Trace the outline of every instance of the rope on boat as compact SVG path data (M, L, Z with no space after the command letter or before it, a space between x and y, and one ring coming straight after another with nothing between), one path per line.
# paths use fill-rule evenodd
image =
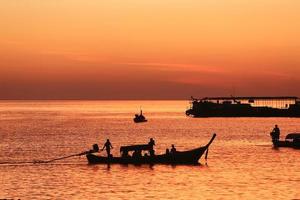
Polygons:
M97 144L94 144L93 147L93 149L88 151L80 152L82 153L73 154L66 156L56 158L49 160L41 160L25 161L8 162L0 162L0 165L17 164L36 164L47 163L54 162L54 161L66 159L72 157L85 155L91 153L93 153L98 152L103 150L100 150Z
M85 151L87 152L83 152L78 154L74 154L66 156L56 158L49 160L37 160L36 159L35 164L38 163L47 163L54 162L54 161L66 159L72 157L85 155L89 153L89 151Z
M6 161L8 162L0 162L0 165L6 165L21 164L35 164L38 162L34 161L24 161L10 162Z
M49 160L38 160L28 161L24 161L8 162L0 162L0 165L18 164L37 164L48 163L53 162L59 160L61 160L72 157L84 155L88 153L89 152L81 152L83 153L68 155L69 156L60 157Z
M79 153L66 156L56 158L49 160L41 160L25 161L8 162L0 162L0 165L19 164L40 164L54 162L54 161L66 159L72 157L86 155L86 154L96 152L92 150L88 151L87 151Z

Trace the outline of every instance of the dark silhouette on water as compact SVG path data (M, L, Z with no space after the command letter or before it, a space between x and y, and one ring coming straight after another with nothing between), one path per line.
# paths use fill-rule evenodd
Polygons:
M194 149L187 151L177 151L173 154L171 153L167 153L159 155L155 155L153 147L155 144L154 139L150 140L148 144L135 145L125 146L121 146L120 149L121 157L112 157L108 158L103 156L99 156L92 153L92 152L86 155L88 160L89 164L105 164L109 163L114 164L112 163L125 164L182 164L197 164L202 155L206 152L216 136L214 133L211 140L204 146ZM142 156L141 153L143 151L150 151L150 156ZM129 156L129 152L136 152L133 156ZM151 153L152 151L153 149L153 153Z
M197 99L192 97L191 103L191 107L186 111L186 116L197 117L300 117L300 100L296 97L206 97L201 99Z
M153 138L150 138L150 142L149 140L148 145L149 145L151 149L149 151L150 156L154 156L155 154L155 152L154 148L155 142Z
M102 152L105 148L106 150L108 159L110 156L111 158L110 150L114 148L113 147L109 140L108 138L104 145L102 149Z
M280 136L280 130L278 126L279 125L275 125L275 126L271 133L270 134L270 135L272 139L273 143L279 140Z
M283 147L291 147L296 149L300 149L300 133L291 133L286 136L285 140L280 140L280 130L278 126L276 124L275 127L270 134L274 148Z
M175 144L172 144L171 153L171 154L175 154L177 150L176 149L174 145Z
M167 147L166 152L165 154L168 155L170 154L170 151Z
M133 119L135 123L147 122L147 120L143 114L141 109L140 111L140 114L135 114L135 118Z

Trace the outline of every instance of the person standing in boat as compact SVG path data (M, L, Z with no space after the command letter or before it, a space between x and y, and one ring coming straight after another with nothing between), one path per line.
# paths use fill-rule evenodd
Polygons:
M106 149L108 159L111 155L110 154L110 150L114 148L113 147L109 140L108 138L102 149L103 152L104 148Z
M170 154L170 151L167 147L166 152L165 154L168 155Z
M278 126L279 125L275 125L275 126L270 135L271 135L273 141L278 141L280 137L280 130Z
M154 156L155 153L154 148L155 142L153 138L150 138L150 142L149 140L148 145L152 146L151 147L150 151L149 149L150 156Z
M171 154L175 154L176 153L176 149L174 145L175 144L172 144L171 153Z

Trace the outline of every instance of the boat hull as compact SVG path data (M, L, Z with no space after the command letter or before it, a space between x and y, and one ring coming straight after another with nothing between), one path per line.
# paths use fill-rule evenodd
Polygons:
M196 118L217 117L288 117L299 118L300 116L300 110L296 112L297 111L275 109L269 108L252 108L245 109L243 110L238 108L238 105L237 108L233 107L233 108L226 109L228 108L210 109L189 109L186 111L186 115L192 117Z
M99 156L92 153L87 154L86 156L89 164L172 164L174 165L179 164L183 164L190 165L196 164L200 163L198 162L201 157L208 149L210 145L213 141L216 136L216 134L214 134L208 144L204 146L192 150L186 151L178 151L173 154L166 154L150 156L134 157L109 157Z
M136 158L130 157L113 157L107 158L109 157L98 156L94 154L87 154L86 156L89 164L114 164L112 163L121 164L196 164L199 162L198 161L207 149L207 147L202 147L189 151L181 152L177 152L174 154L167 154L143 157Z
M275 148L282 147L287 147L291 148L300 149L300 141L298 140L293 141L281 140L276 140L274 141L273 139L272 143L273 141L273 145Z
M146 119L142 119L144 120L134 118L133 121L136 123L140 123L147 122L147 120Z

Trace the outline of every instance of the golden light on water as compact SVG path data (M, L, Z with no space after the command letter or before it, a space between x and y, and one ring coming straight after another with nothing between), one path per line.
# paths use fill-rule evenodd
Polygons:
M205 198L210 199L274 199L297 199L299 195L299 150L288 148L273 149L269 133L275 124L279 124L282 139L288 133L299 132L299 118L189 118L184 115L184 109L188 102L184 101L0 101L0 164L1 186L0 192L1 198L28 199L55 198L70 199L199 199ZM22 164L16 162L39 160L47 160L77 153L90 149L92 144L97 143L101 147L108 137L113 145L112 153L115 157L120 155L120 146L135 144L143 144L153 137L156 143L155 148L157 154L162 154L172 143L176 145L177 150L189 150L207 144L213 133L217 133L217 137L209 149L207 164L203 156L200 160L201 165L192 166L188 165L171 166L167 165L110 165L88 165L86 156L68 158L50 163ZM149 121L144 124L135 124L132 119L142 104L143 112ZM1 164L7 161L11 164ZM104 151L99 155L105 155Z

